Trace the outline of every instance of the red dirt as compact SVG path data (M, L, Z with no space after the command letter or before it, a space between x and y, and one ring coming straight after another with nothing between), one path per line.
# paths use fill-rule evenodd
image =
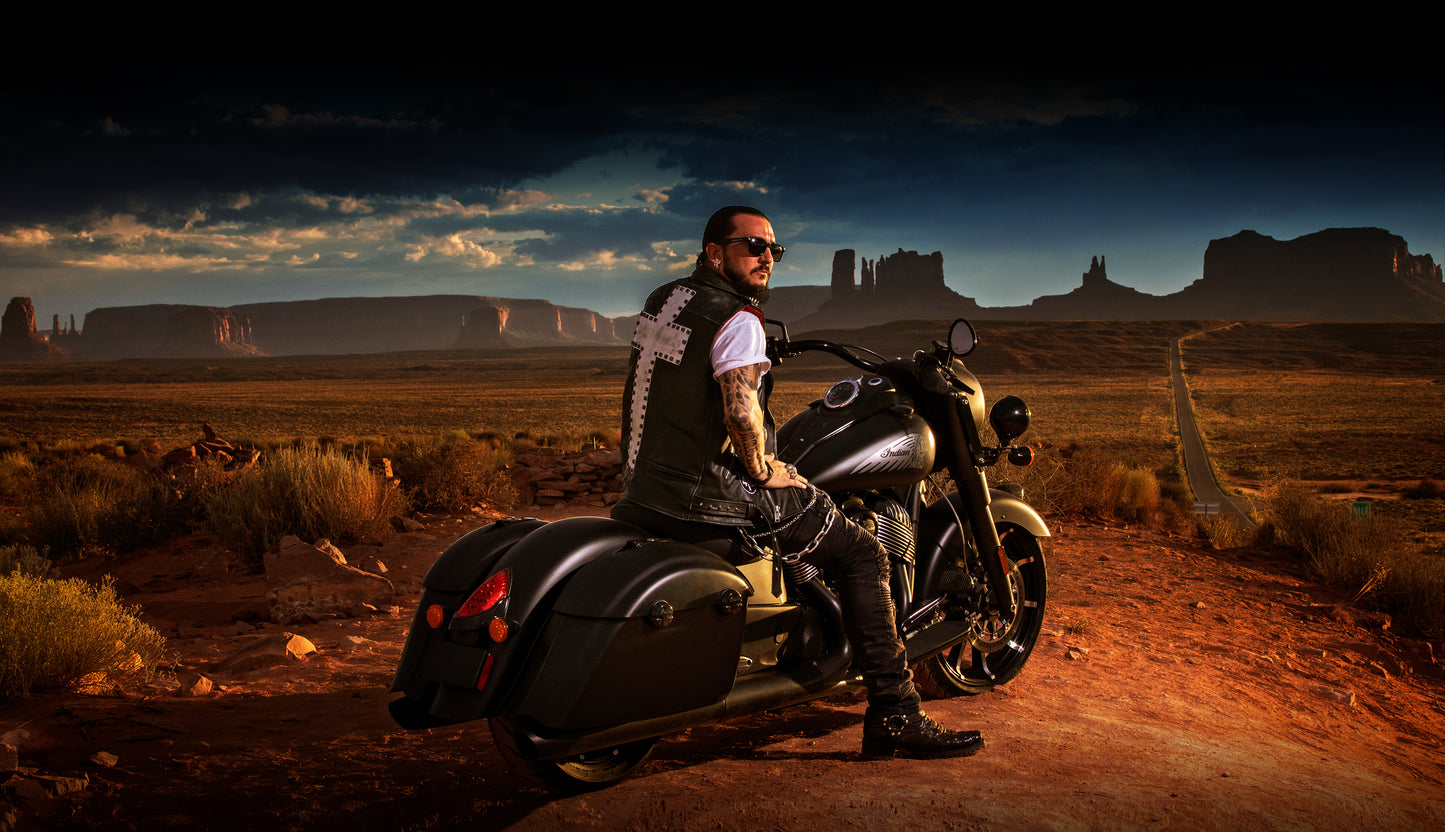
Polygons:
M1046 544L1052 590L1044 633L1030 664L1014 683L981 696L928 703L943 725L982 729L989 745L979 756L959 760L863 762L858 755L863 703L851 695L665 738L646 767L611 789L579 796L554 796L524 773L509 771L483 725L406 733L387 716L387 690L426 567L471 520L401 536L379 552L398 588L399 613L290 627L320 648L307 662L217 680L222 688L208 696L55 696L7 705L0 715L0 734L22 725L32 736L21 745L22 769L90 778L88 789L69 796L30 802L13 797L23 829L501 829L756 830L828 823L833 829L1445 829L1445 681L1426 644L1380 628L1380 617L1352 612L1337 592L1316 585L1295 565L1268 552L1214 551L1173 537L1063 524ZM179 542L107 565L179 654L182 668L203 670L257 636L229 634L236 620L264 611L264 580L199 567L196 541ZM338 645L348 634L372 640L371 650L346 654ZM120 758L110 769L86 762L98 750Z

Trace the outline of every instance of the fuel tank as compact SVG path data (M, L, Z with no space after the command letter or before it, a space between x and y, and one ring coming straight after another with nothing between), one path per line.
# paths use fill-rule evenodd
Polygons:
M778 431L778 458L796 465L801 473L819 487L830 492L887 488L910 485L932 472L936 451L935 437L925 420L915 412L911 399L883 376L865 375L836 382L821 399L789 420Z

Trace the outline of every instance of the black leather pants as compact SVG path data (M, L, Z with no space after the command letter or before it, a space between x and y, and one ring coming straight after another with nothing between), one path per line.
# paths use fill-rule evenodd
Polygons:
M815 549L801 559L829 573L843 609L845 631L855 651L855 665L864 678L870 708L885 713L911 713L919 709L920 698L914 687L906 660L906 651L896 631L895 608L888 588L891 570L887 555L878 540L834 508L828 496L820 491L817 501L793 522L783 521L775 535L762 523L754 532L760 542L775 543L775 549L786 555L803 550L815 539L830 510L835 511L833 522Z

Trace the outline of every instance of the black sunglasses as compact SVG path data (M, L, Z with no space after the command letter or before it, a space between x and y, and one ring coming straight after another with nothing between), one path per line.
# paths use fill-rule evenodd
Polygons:
M784 246L774 243L770 243L761 237L752 236L746 237L729 238L720 243L724 246L738 242L747 242L749 254L755 257L761 256L765 250L771 251L773 261L780 261L786 249Z

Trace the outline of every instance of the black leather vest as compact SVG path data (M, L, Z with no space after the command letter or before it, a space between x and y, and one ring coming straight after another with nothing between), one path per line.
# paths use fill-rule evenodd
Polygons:
M636 329L623 405L624 486L629 500L681 520L744 527L761 518L776 521L782 511L775 496L753 485L741 461L734 453L723 417L721 386L712 376L711 349L719 329L733 315L752 304L750 299L736 292L726 278L699 266L691 276L660 287L648 298ZM765 416L767 453L775 452L774 422L767 408L767 395L771 387L771 374L766 374L759 395Z

